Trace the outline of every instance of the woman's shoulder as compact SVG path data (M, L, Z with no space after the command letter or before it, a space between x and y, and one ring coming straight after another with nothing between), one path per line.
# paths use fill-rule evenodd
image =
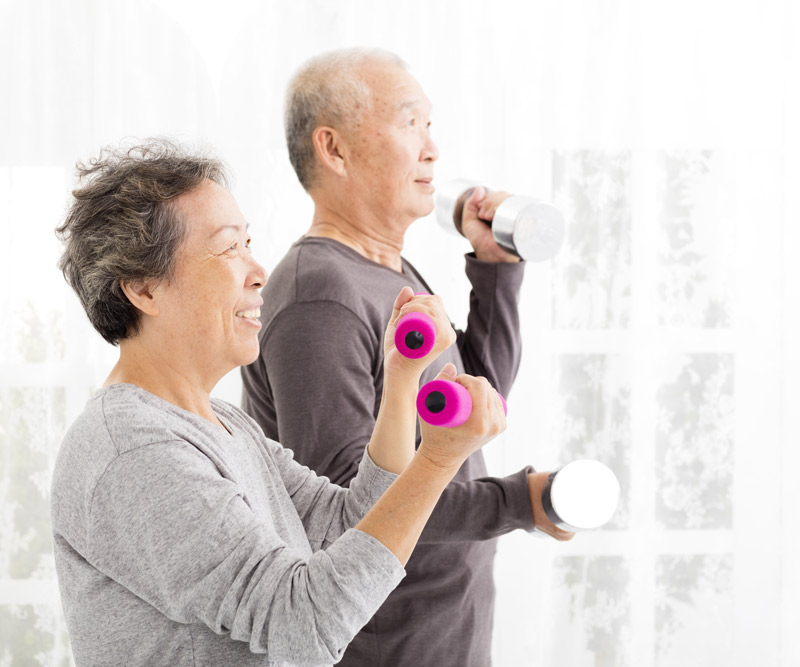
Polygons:
M279 443L267 437L257 422L241 408L219 398L212 397L211 401L213 410L226 427L230 429L235 437L247 436L260 447L273 452L284 449Z

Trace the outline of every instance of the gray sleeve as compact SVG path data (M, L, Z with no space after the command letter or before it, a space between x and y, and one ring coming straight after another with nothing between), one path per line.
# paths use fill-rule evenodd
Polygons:
M277 465L284 484L303 524L313 550L326 548L348 529L356 525L398 476L384 470L374 463L365 448L356 476L352 479L349 490L333 484L326 477L320 476L295 461L292 451L275 443L269 443L273 460Z
M381 343L362 321L346 308L333 302L312 302L294 305L282 313L272 324L262 340L261 352L264 365L270 370L269 381L275 404L280 442L292 450L297 461L343 486L350 485L374 428L377 409L374 368L383 358L375 356ZM420 536L420 543L491 539L516 529L533 530L533 519L526 474L519 473L503 478L489 478L448 485Z
M251 651L266 654L270 660L317 664L337 661L356 632L365 624L405 573L396 558L377 539L351 528L327 548L305 559L279 536L274 526L256 518L237 484L221 476L211 461L186 442L162 442L123 453L108 467L96 487L92 500L87 561L177 623L203 623L219 634L230 633L231 638L248 643Z
M504 397L508 395L519 368L521 357L521 340L518 309L519 296L524 272L524 262L514 263L495 263L478 260L472 253L466 256L466 274L472 285L467 330L457 333L457 344L467 373L485 377Z

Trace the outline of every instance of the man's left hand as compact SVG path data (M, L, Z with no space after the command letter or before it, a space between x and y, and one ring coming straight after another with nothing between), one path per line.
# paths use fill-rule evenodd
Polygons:
M493 220L497 207L505 200L511 197L510 193L499 191L488 192L480 186L475 188L465 203L462 210L461 230L463 234L470 242L478 259L482 261L493 262L519 262L520 258L499 246L494 239L491 228L485 222Z
M563 530L554 524L547 515L542 504L542 492L547 483L549 472L536 472L528 474L528 481L529 491L531 498L535 529L548 535L559 541L564 541L572 539L576 533Z

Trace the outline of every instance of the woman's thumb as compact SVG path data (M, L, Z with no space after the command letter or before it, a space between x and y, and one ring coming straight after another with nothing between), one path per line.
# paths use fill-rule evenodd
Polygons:
M454 380L457 375L457 369L453 363L447 363L440 372L436 379Z

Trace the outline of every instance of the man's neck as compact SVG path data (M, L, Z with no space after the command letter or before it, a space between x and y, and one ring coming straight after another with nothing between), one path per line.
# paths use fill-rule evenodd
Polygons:
M385 223L370 215L349 213L345 216L317 203L312 224L306 236L330 238L350 247L364 257L398 272L402 272L402 264L401 255L405 230L401 225Z

